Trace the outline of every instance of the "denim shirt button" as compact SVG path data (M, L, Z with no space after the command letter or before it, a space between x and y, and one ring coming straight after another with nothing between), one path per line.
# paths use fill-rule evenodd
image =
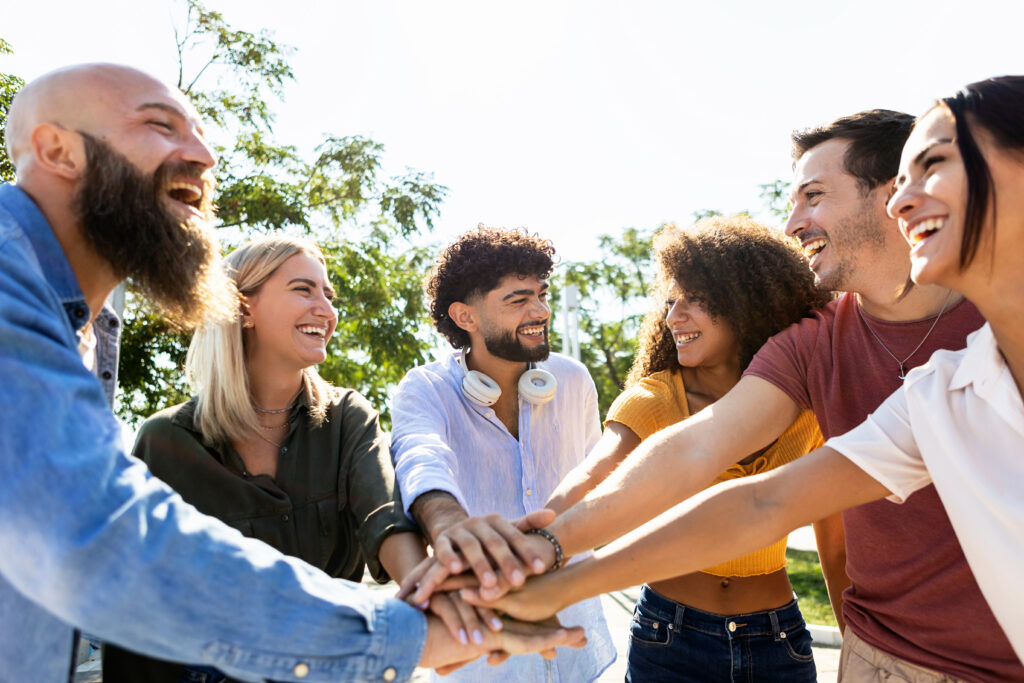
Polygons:
M393 667L387 667L383 672L382 676L383 680L389 682L394 681L397 676L397 670Z
M307 663L299 662L293 669L293 674L298 678L303 678L307 676L310 669Z

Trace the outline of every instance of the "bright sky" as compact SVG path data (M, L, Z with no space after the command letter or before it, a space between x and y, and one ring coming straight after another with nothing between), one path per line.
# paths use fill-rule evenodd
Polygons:
M322 133L366 135L387 146L385 162L396 174L407 166L430 173L451 190L436 228L442 241L478 223L527 227L553 240L564 259L594 258L598 235L630 226L649 228L668 220L688 221L696 209L759 210L758 185L789 176L788 133L863 109L881 107L920 113L935 99L968 82L993 75L1024 72L1023 0L807 2L557 1L470 1L206 0L238 29L272 29L275 39L298 48L292 63L298 78L278 107L277 139L310 150ZM0 70L29 78L73 62L107 60L137 65L169 80L177 78L172 23L184 16L181 6L169 0L55 0L12 3L3 9L0 36L13 45L15 56L0 58Z

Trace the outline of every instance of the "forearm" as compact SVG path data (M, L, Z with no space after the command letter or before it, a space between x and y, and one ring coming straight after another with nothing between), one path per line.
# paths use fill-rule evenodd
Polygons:
M888 491L847 459L827 447L774 471L713 487L596 552L594 557L551 575L558 583L548 596L557 605L563 606L601 593L693 572L768 545L793 529L846 508L883 497Z
M378 556L382 565L392 579L397 583L401 583L405 576L427 556L422 539L418 534L410 532L392 533L382 542Z
M565 476L544 506L560 514L582 499L608 477L621 464L640 442L639 437L627 427L617 422L609 422L603 435L586 459L574 468Z
M727 453L703 453L697 451L691 434L684 430L685 422L661 431L649 438L629 454L628 458L583 499L561 514L550 528L561 543L566 554L576 554L612 541L703 489L731 462Z

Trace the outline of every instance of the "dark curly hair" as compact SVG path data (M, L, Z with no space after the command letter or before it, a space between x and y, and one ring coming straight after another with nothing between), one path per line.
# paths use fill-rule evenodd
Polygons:
M740 348L740 365L744 370L767 339L829 301L832 294L815 287L813 275L799 249L780 232L756 222L747 215L705 218L686 230L670 224L663 227L653 241L659 276L653 297L657 305L645 318L641 327L637 354L627 380L627 386L658 371L667 370L679 371L677 352L672 335L666 324L666 292L674 280L685 293L688 301L698 304L715 320L725 322L736 338Z
M456 348L465 348L471 343L468 333L456 325L448 315L449 306L455 302L464 302L476 295L483 295L495 289L503 278L511 274L526 277L534 276L543 280L548 279L556 262L554 246L548 241L523 229L511 230L480 225L475 229L462 235L442 252L427 276L424 285L430 301L430 313L436 329Z

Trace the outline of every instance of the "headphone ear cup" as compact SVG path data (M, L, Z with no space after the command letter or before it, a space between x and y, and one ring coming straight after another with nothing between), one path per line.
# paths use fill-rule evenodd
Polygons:
M491 406L497 401L501 394L501 389L493 379L478 371L468 370L462 382L462 388L465 395L474 403L481 406Z
M547 403L554 397L557 387L557 379L549 372L542 369L534 368L526 371L520 378L518 385L519 395L530 404L540 405Z

